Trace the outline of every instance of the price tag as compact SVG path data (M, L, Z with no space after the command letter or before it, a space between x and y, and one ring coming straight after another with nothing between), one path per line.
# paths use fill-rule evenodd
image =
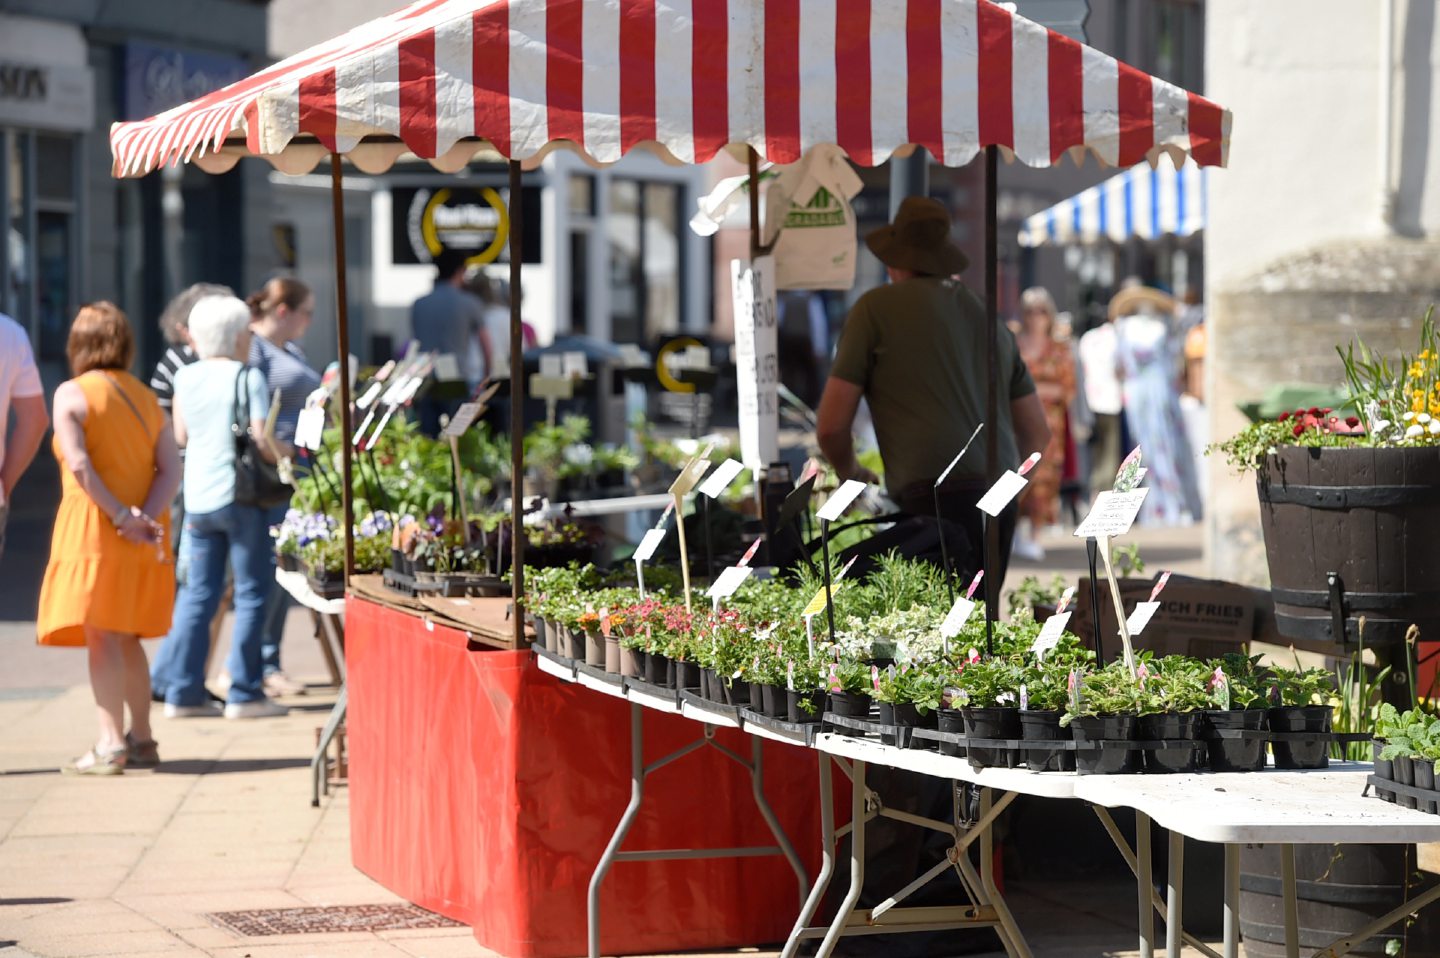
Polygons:
M633 558L638 562L647 561L651 559L665 536L665 530L661 528L653 528L646 532L637 546Z
M582 352L566 352L561 355L562 369L561 374L567 377L578 377L582 378L588 376L588 367L586 354Z
M747 566L733 566L725 568L711 586L707 594L711 598L717 600L730 597L748 577L755 571Z
M439 437L445 439L460 438L474 422L482 409L480 402L466 402L461 405L442 431Z
M826 502L816 513L818 519L825 521L836 521L843 513L866 488L866 483L856 480L847 480L828 498Z
M699 488L699 493L713 499L717 499L728 487L744 468L744 464L736 460L727 458L716 468Z
M954 604L940 626L940 632L943 638L949 639L958 635L979 604L968 597L962 596L956 599Z
M1127 619L1126 626L1131 636L1139 635L1148 624L1162 604L1157 601L1147 601L1138 603L1135 608Z
M1039 634L1033 642L1031 650L1038 658L1043 658L1044 654L1055 647L1059 642L1068 623L1073 613L1066 611L1051 616L1044 623Z
M376 381L372 382L366 392L356 400L357 407L363 410L369 408L380 395L384 388L383 382L377 379Z
M295 445L308 450L318 450L321 444L325 421L325 413L323 407L317 406L308 406L300 412L294 436Z
M1079 538L1100 537L1115 537L1127 534L1135 520L1148 492L1145 487L1127 492L1101 491L1097 496L1091 510L1075 531L1074 535Z
M1027 480L1014 470L1007 470L976 504L978 508L992 517L997 517L1027 484Z

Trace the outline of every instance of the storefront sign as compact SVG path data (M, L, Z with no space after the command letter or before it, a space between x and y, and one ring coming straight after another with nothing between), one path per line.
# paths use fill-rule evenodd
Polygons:
M506 190L489 186L444 186L440 187L396 187L392 189L392 260L397 265L423 265L431 263L446 249L464 252L470 265L477 266L508 260L509 216ZM539 262L541 224L539 187L524 187L521 200L524 217L522 262Z
M142 43L127 43L124 48L124 79L122 111L124 120L141 120L156 115L178 105L197 99L247 77L252 71L246 60L235 57L187 52L157 47Z
M9 58L0 58L0 126L13 126L77 132L90 129L94 120L94 84L92 72L88 67L38 64Z
M759 471L778 457L778 374L776 300L773 258L761 257L750 263L734 259L731 263L736 342L736 363L742 460L752 470Z

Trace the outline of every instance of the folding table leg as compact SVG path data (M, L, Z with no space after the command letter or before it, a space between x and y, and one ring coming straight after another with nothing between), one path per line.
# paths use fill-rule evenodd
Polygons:
M1168 846L1169 857L1168 866L1168 888L1166 934L1166 950L1167 958L1181 958L1183 896L1184 836L1177 832L1168 831Z
M995 881L994 868L993 822L986 822L980 840L980 873L987 903L995 912L1000 924L996 930L1000 932L1007 954L1013 958L1032 958L1027 944ZM981 792L981 821L986 820L992 804L992 791L985 787Z
M630 706L631 734L631 799L602 855L592 876L587 895L587 941L589 958L600 958L600 922L599 893L605 877L622 845L642 804L645 772L643 762L642 706L632 702Z
M312 788L312 807L319 807L322 792L328 795L328 787L325 770L328 749L340 724L344 721L348 707L347 687L342 683L335 703L322 730L319 741L311 762Z
M1151 851L1151 838L1150 819L1146 814L1137 810L1135 814L1136 822L1136 871L1138 902L1139 958L1154 958L1154 927L1152 913L1153 879Z
M1285 843L1280 846L1286 954L1288 958L1299 958L1298 911L1294 849L1293 844Z
M864 761L857 760L853 762L852 790L850 886L817 952L816 958L828 958L833 952L860 897L864 882L865 868L866 765Z
M750 767L753 799L782 853L797 876L798 890L798 901L805 902L808 878L803 864L765 797L763 786L763 742L759 737L751 736L752 744L752 759Z
M1238 845L1227 843L1224 847L1224 913L1223 940L1224 958L1239 958L1239 894L1240 850Z
M835 868L835 834L831 758L825 752L817 750L819 769L820 814L822 835L822 859L820 871L804 902L791 934L781 954L781 958L794 958L801 942L801 934L814 915L827 889Z

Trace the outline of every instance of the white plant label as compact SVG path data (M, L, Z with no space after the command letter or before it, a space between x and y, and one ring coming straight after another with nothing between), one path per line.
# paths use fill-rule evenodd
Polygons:
M588 377L588 366L586 354L582 352L566 352L561 355L562 367L562 375L569 377Z
M958 597L940 626L940 631L942 638L949 639L958 635L979 604L968 597L963 596Z
M379 380L371 383L371 384L364 394L356 400L357 407L361 409L366 409L374 403L379 397L384 388L383 382Z
M704 476L711 464L707 458L708 448L705 453L692 460L683 468L667 491L673 496L683 497L693 490Z
M1148 601L1138 603L1135 608L1127 619L1126 628L1132 636L1140 634L1148 624L1160 607L1161 603L1157 601Z
M1097 495L1094 505L1074 533L1077 538L1104 537L1114 538L1128 533L1134 522L1148 492L1148 488L1141 488L1126 492L1102 491Z
M752 573L753 569L747 566L733 566L725 568L711 586L707 594L713 599L718 600L730 597Z
M816 513L817 518L824 521L834 521L840 518L843 513L866 488L866 483L856 480L847 480L829 497L824 505Z
M992 517L997 517L1027 484L1027 480L1014 470L1007 470L976 504L979 509Z
M466 402L461 405L441 433L441 438L460 438L473 423L481 412L482 406L480 402Z
M549 378L561 378L564 374L564 360L561 354L550 353L541 355L539 365L539 375Z
M1061 639L1065 628L1073 613L1068 611L1055 614L1046 619L1039 634L1033 642L1031 650L1038 658L1043 658L1045 653L1056 647Z
M322 406L307 406L300 414L297 422L294 439L296 445L311 451L320 449L325 421L325 414Z
M710 475L699 488L699 493L711 499L718 499L745 467L743 463L736 460L726 458Z
M647 531L638 545L634 553L634 559L638 562L643 562L651 559L665 536L665 530L661 528L655 528Z

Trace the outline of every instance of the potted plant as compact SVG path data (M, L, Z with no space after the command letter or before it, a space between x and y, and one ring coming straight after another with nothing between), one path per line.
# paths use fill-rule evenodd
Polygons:
M1277 667L1271 670L1269 697L1271 705L1267 714L1276 768L1288 769L1314 769L1328 767L1329 736L1333 710L1327 699L1334 692L1333 679L1329 672L1321 668L1301 669L1298 665L1295 669Z
M1376 775L1403 784L1431 790L1435 788L1435 760L1440 757L1440 721L1418 710L1411 710L1401 713L1388 703L1381 707L1375 726L1375 737L1378 748L1376 759ZM1432 814L1436 811L1436 801L1420 802L1415 798L1377 788L1377 792L1384 800L1397 803L1407 808L1418 808Z
M326 599L337 598L344 596L344 547L342 539L318 538L312 540L301 549L300 556L310 588L316 595Z
M826 687L828 694L827 710L839 716L867 720L871 717L871 699L869 691L873 686L872 663L846 659L828 664ZM840 725L837 730L841 735L863 736L862 732Z
M1070 727L1061 724L1069 697L1069 676L1076 663L1054 653L1057 649L1043 659L1028 664L1022 674L1020 723L1022 740L1031 741L1065 741L1071 738ZM1028 748L1024 753L1025 764L1033 771L1075 771L1074 751L1061 748Z
M958 686L963 694L964 702L961 710L967 739L1019 740L1022 736L1018 694L1022 679L1020 666L1011 658L999 656L981 659L972 650L971 657L958 676ZM1019 751L997 746L978 746L970 744L967 749L971 766L978 769L991 766L1016 767Z
M1267 680L1259 664L1262 655L1246 656L1240 653L1228 653L1207 663L1210 673L1207 683L1209 700L1205 709L1201 734L1207 744L1207 765L1214 772L1244 772L1264 769L1266 760L1266 740L1263 734L1267 724L1266 701Z
M937 728L938 711L944 690L944 680L937 668L925 668L907 664L891 665L874 675L872 696L879 704L879 722L897 729L919 727ZM895 746L899 740L898 732L882 733L882 743Z
M822 721L825 703L826 685L822 684L822 677L828 673L824 663L817 659L787 660L786 679L786 721L796 724L813 724Z
M1117 660L1096 671L1085 673L1073 669L1067 681L1067 689L1070 696L1062 724L1068 726L1076 743L1076 771L1081 774L1115 774L1139 772L1143 765L1141 752L1103 744L1135 740L1140 687L1123 662Z
M1141 740L1166 742L1166 746L1144 749L1144 771L1151 773L1193 772L1198 768L1200 750L1199 741L1205 706L1209 704L1208 674L1203 664L1184 656L1174 655L1155 660L1143 659L1139 665L1139 701L1137 735Z

